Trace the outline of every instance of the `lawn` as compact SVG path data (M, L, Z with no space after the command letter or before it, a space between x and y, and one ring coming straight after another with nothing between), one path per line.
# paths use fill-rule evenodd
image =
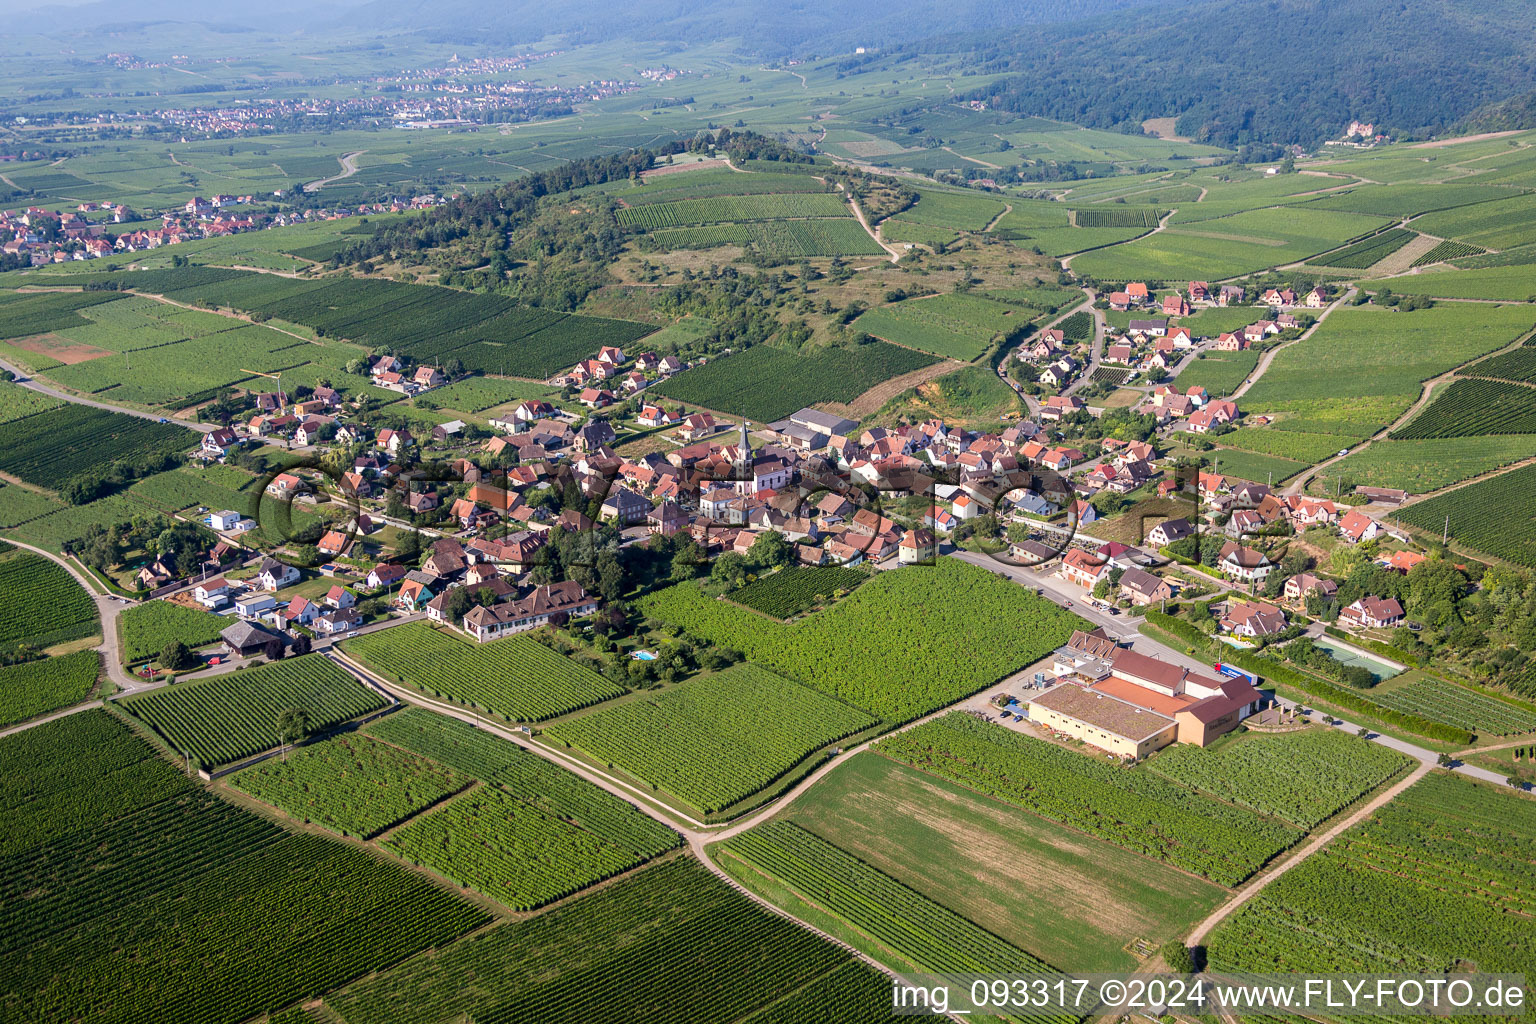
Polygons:
M867 752L839 767L793 804L785 817L1003 938L1069 972L1131 971L1138 961L1122 947L1138 938L1157 944L1178 936L1222 901L1221 888L960 786Z

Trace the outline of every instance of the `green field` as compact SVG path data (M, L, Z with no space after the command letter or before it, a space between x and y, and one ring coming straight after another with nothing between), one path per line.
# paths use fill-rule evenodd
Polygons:
M869 579L869 575L859 570L840 567L809 567L789 566L769 575L762 577L731 593L730 600L781 620L790 618L818 603L817 598L832 599L838 590L850 590Z
M1443 494L1398 511L1395 516L1404 523L1437 535L1447 529L1453 539L1474 549L1531 568L1536 568L1536 465L1523 467Z
M1277 485L1308 468L1309 464L1243 450L1219 448L1202 454L1202 457L1212 458L1215 471L1222 475L1255 482Z
M1238 388L1256 368L1260 353L1254 350L1235 352L1209 352L1191 362L1177 377L1175 383L1182 390L1197 386L1204 387L1213 398L1226 397Z
M480 644L451 635L423 621L345 641L342 648L387 678L433 696L476 708L507 721L540 721L606 700L623 693L622 689L528 636L516 635Z
M921 299L912 299L870 310L856 320L854 326L886 341L942 356L969 361L978 357L997 341L1023 328L1029 321L1021 310L1000 302L969 294L945 294Z
M896 220L975 232L983 229L1005 210L1004 202L984 195L955 193L929 189L919 189L916 203L896 216Z
M751 611L711 599L691 584L677 585L644 598L639 607L648 616L680 626L693 635L743 652L749 660L814 687L891 721L909 720L982 688L1043 656L1064 641L1081 620L1010 582L954 559L941 558L933 568L880 574L831 607L788 626L766 621Z
M424 398L440 408L476 413L507 402L549 398L555 391L547 386L522 381L473 376L431 391Z
M807 218L853 217L848 204L840 195L828 193L796 193L790 194L712 197L645 204L618 210L619 224L644 230L728 222L773 221Z
M99 617L94 600L64 567L45 556L14 550L0 554L0 646L9 649L24 645L38 649L91 636L100 631Z
M178 641L193 649L218 640L220 632L234 621L229 617L160 600L153 600L125 610L118 616L118 630L124 664L158 657L166 645Z
M59 489L76 480L97 477L115 462L127 465L148 465L156 467L198 443L195 433L183 427L74 404L0 424L0 470L40 487Z
M1334 252L1313 258L1310 263L1316 266L1347 269L1364 269L1372 266L1401 248L1418 235L1415 231L1399 228L1392 228Z
M1536 388L1499 380L1473 379L1457 379L1435 393L1432 401L1410 422L1394 431L1391 436L1395 440L1454 438L1489 435L1528 435L1536 432Z
M1523 264L1466 270L1436 269L1427 272L1364 282L1365 286L1372 289L1389 288L1396 294L1428 296L1437 298L1503 300L1524 302L1536 297L1536 264Z
M1414 222L1415 229L1433 236L1453 239L1487 248L1504 249L1530 241L1532 229L1536 227L1536 195L1525 194L1509 198L1451 209L1429 214Z
M50 711L80 703L87 699L95 688L100 668L100 657L95 650L82 650L65 655L0 667L0 726L11 725Z
M0 423L5 423L49 409L59 407L61 400L6 382L0 382Z
M1412 493L1431 492L1530 457L1534 453L1529 436L1479 436L1438 439L1377 441L1320 472L1318 478L1324 491L1331 494L1336 480L1348 485L1361 485L1402 489Z
M814 219L713 224L659 229L647 233L647 237L663 250L705 249L731 245L755 250L768 255L785 257L882 255L885 251L853 217L821 217Z
M1174 936L1221 902L1220 888L1025 811L869 752L838 768L788 808L785 817L1020 948L1048 958L1064 970L1082 972L1132 970L1137 960L1124 949L1135 938L1159 943Z
M279 746L278 723L285 710L300 709L308 713L311 732L319 732L382 707L388 702L375 691L364 686L322 655L314 654L180 684L127 698L118 705L159 734L174 751L187 753L204 767L222 766Z
M1316 727L1302 732L1270 736L1256 734L1230 739L1214 751L1181 744L1164 750L1149 762L1148 770L1214 796L1310 830L1413 763L1406 755L1335 730Z
M1393 709L1422 716L1484 735L1505 736L1536 731L1536 706L1491 695L1431 677L1423 677L1399 686L1374 689L1373 696L1378 702Z
M651 697L639 697L553 725L546 731L550 739L633 776L707 814L717 812L769 785L817 750L876 723L864 712L750 664L738 664L717 674L695 679Z
M1220 437L1220 445L1310 464L1318 462L1337 454L1341 446L1339 435L1257 427L1243 427Z

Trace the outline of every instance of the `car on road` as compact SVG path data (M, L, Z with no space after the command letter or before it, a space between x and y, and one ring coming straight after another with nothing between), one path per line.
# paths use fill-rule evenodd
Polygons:
M1346 448L1340 450L1337 454L1338 457L1343 457L1349 455L1350 449Z
M359 631L353 631L346 633L347 638L353 638L359 636Z

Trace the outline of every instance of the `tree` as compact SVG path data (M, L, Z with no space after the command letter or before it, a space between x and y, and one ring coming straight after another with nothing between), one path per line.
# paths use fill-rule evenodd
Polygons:
M305 709L299 708L286 709L280 714L277 725L279 737L284 744L292 745L302 740L310 734L311 724L309 713Z
M1188 946L1179 940L1170 940L1161 947L1160 952L1162 958L1172 972L1176 974L1189 974L1194 973L1196 968L1194 955Z
M185 643L180 641L173 641L165 645L159 656L159 662L162 668L173 671L178 671L192 668L198 664L198 660Z
M285 644L281 637L274 637L267 641L263 648L263 652L269 661L273 661L280 660L284 655Z
M474 603L465 587L453 587L446 591L444 612L450 622L458 623L469 611Z
M792 554L791 546L779 532L770 530L763 533L755 539L748 553L748 561L759 571L778 567L788 564Z

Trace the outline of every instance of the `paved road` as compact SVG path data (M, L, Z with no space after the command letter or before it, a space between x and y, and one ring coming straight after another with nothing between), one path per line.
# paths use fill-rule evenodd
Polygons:
M177 420L157 414L128 409L96 401L62 391L43 384L34 379L25 371L0 359L0 369L9 371L18 378L16 383L20 386L63 401L159 422L163 419L202 432L208 432L217 428L216 424Z

